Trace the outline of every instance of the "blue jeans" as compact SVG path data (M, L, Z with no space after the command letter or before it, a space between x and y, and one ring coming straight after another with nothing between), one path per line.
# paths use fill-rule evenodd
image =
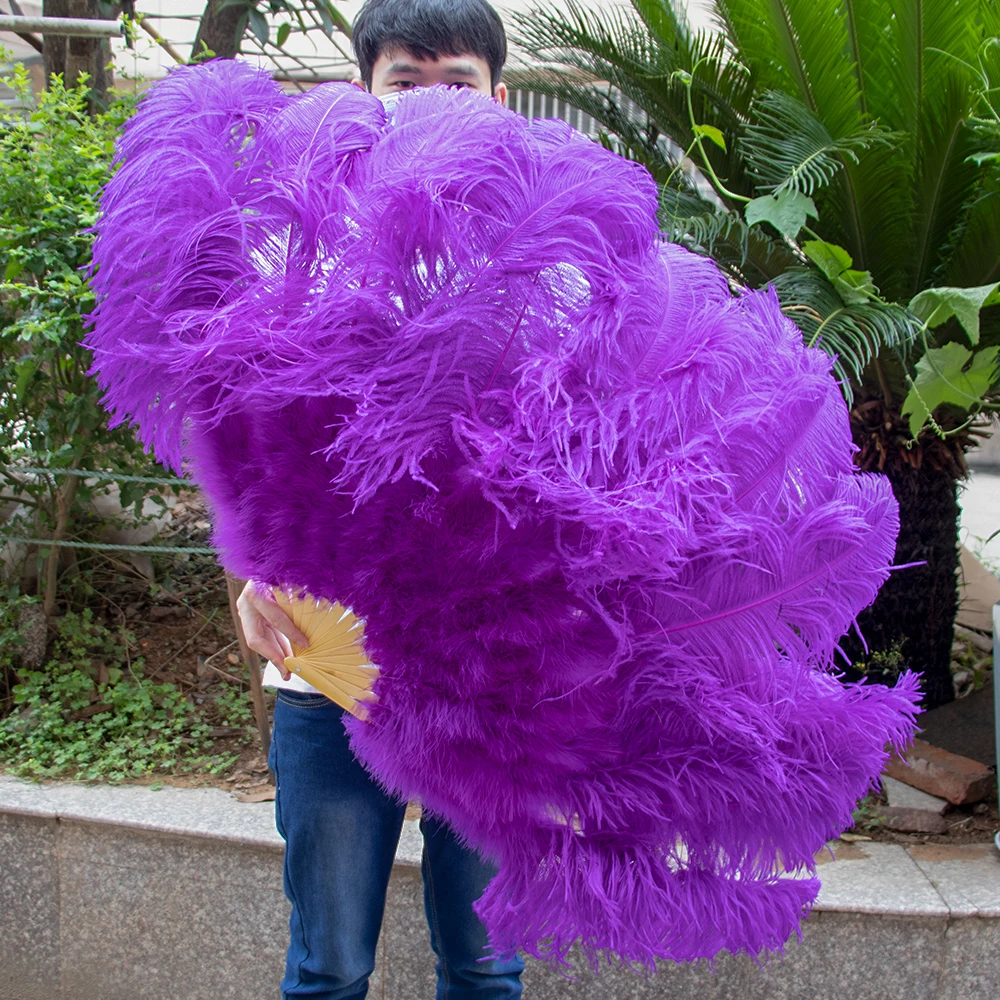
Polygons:
M361 1000L367 995L384 908L387 886L404 817L405 804L387 796L354 758L342 722L342 710L322 695L278 691L269 764L276 777L276 824L285 841L284 888L292 907L286 970L282 985L283 999L309 997L315 1000ZM426 817L420 822L424 838L423 860L424 900L432 947L437 957L437 1000L505 1000L520 997L523 962L517 957L507 961L483 960L487 943L485 929L471 907L496 871L469 848L462 847L447 825Z

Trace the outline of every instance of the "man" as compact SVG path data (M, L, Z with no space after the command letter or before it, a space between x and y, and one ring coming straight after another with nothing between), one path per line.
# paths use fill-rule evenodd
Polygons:
M239 600L239 612L250 646L270 660L264 683L278 688L270 762L276 778L276 825L286 841L284 880L292 911L283 998L309 997L318 1000L358 1000L366 996L382 919L386 891L406 805L387 796L352 756L337 706L284 669L284 657L290 654L289 638L304 646L307 639L265 592L248 584ZM414 88L437 84L472 89L504 102L507 88L498 79L507 54L502 20L484 0L367 0L355 21L352 40L360 66L361 84L380 98ZM485 960L486 932L472 909L495 870L472 850L462 846L447 825L426 817L420 822L425 844L422 866L425 904L432 946L437 956L438 1000L496 1000L521 997L521 959Z

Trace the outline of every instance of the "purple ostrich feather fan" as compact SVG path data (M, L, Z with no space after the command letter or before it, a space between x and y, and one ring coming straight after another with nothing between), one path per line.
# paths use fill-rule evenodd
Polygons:
M176 70L145 97L120 138L119 168L105 191L94 256L93 366L117 422L132 421L145 444L178 470L187 462L214 506L216 541L229 571L346 603L365 620L366 652L382 668L368 722L349 721L354 751L391 792L418 797L500 867L478 907L498 953L518 948L560 964L576 942L595 965L605 956L646 964L781 950L818 892L813 858L880 774L888 749L911 739L919 687L909 674L893 688L845 684L832 673L833 649L888 576L899 518L887 480L854 471L847 412L824 354L805 348L770 291L732 295L713 263L662 242L656 227L656 190L648 174L558 122L530 122L477 95L434 88L403 95L391 111L359 89L334 83L291 98L260 72L234 61Z

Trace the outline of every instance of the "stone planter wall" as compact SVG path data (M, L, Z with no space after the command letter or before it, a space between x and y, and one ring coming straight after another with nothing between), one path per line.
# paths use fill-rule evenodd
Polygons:
M281 889L282 844L273 827L271 804L240 804L222 791L30 785L0 777L0 1000L278 1000L289 911ZM805 925L803 942L790 944L785 957L759 970L747 960L723 957L716 969L665 966L656 977L620 971L568 980L535 963L525 972L525 1000L985 1000L1000 998L1000 855L990 844L963 848L912 847L840 843L819 869L825 885L815 912ZM421 903L418 830L408 822L392 878L378 966L369 995L380 1000L430 1000L434 995L433 963Z

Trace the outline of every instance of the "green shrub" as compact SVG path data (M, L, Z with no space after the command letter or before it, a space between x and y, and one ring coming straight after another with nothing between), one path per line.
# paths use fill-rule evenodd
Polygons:
M106 112L88 115L86 82L67 90L56 76L49 89L35 98L22 66L8 79L25 111L0 114L0 161L3 165L3 182L0 186L0 382L5 388L0 393L0 496L19 499L32 513L29 524L14 525L15 533L42 532L44 537L78 537L83 528L82 506L96 491L108 489L110 482L83 481L67 475L23 476L16 466L110 470L127 474L163 476L165 471L144 454L129 428L110 430L97 386L88 373L92 358L81 345L86 317L94 303L87 281L100 189L110 176L116 131L134 109L133 95L115 95ZM124 483L120 500L139 511L151 485ZM53 611L56 562L54 554L42 576L48 614Z

